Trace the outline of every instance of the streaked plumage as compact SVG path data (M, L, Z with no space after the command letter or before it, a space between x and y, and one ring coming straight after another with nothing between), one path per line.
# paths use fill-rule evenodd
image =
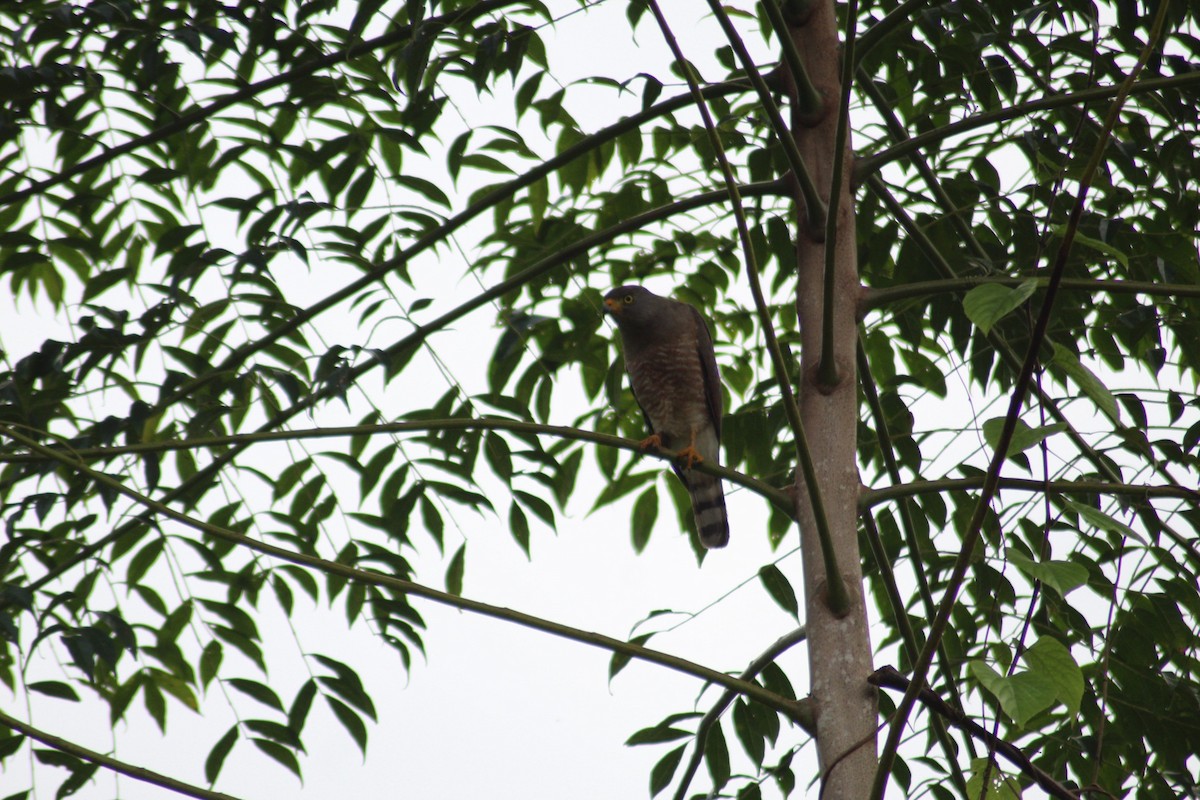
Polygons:
M680 451L680 464L671 465L690 492L700 542L707 548L724 547L728 542L729 528L721 480L690 468L699 461L718 464L722 409L721 385L711 336L699 312L688 304L655 295L641 286L628 285L613 289L604 297L606 311L613 317L621 336L626 366L634 396L643 412L652 435L645 443Z

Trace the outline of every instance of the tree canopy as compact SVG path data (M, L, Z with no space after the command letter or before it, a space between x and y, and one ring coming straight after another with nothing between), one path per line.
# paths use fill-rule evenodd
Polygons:
M10 295L0 301L0 770L29 758L34 783L10 797L87 792L103 769L192 797L221 796L223 766L237 748L300 777L317 760L309 714L318 702L366 757L379 708L356 651L336 638L297 656L307 677L285 695L270 677L271 613L298 620L317 606L375 637L404 670L424 656L431 602L609 651L612 682L635 660L712 690L663 719L630 716L628 744L654 751L650 795L816 796L825 780L809 757L821 697L786 651L806 646L796 510L832 475L810 472L792 393L812 400L837 379L801 365L856 367L857 541L864 576L845 602L865 602L876 672L851 677L878 690L879 757L873 792L947 797L1176 797L1200 794L1200 399L1200 160L1200 43L1196 3L883 2L678 4L499 0L183 2L100 0L0 5L0 274ZM608 541L627 558L676 533L681 569L713 569L692 535L688 497L657 454L638 450L645 432L600 302L607 288L641 282L696 306L710 322L726 394L722 467L752 513L734 519L731 550L766 541L774 554L742 574L788 615L740 623L776 644L752 661L695 662L655 648L664 610L647 605L620 630L585 632L555 618L555 601L526 614L472 593L473 550L499 537L537 563L536 541L598 510L622 526ZM162 731L186 738L193 712L233 705L237 722L191 750L203 781L176 778L47 725L75 704L105 709L114 730L142 709ZM826 321L797 310L836 300L797 292L820 281L825 257L857 273L856 336L829 334L816 354L809 339ZM822 14L837 16L840 88L819 81L797 34ZM816 164L804 141L821 124L838 133L826 163Z

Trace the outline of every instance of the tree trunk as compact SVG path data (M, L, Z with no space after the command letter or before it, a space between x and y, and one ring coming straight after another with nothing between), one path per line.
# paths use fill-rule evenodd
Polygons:
M823 299L825 243L808 228L804 207L799 208L797 308L802 329L802 383L800 391L801 413L832 534L838 565L850 599L849 612L840 618L831 613L827 601L827 579L811 503L801 472L797 471L797 499L801 533L812 697L816 719L818 748L824 799L860 800L868 796L877 762L877 705L875 693L865 680L873 669L857 535L859 479L856 463L857 399L856 363L858 281L854 216L849 184L852 161L848 131L843 176L837 192L833 325L837 379L833 385L822 385L818 378L823 338ZM810 119L792 102L792 129L802 157L821 196L830 197L840 94L840 59L834 2L814 2L811 16L790 32L811 80L824 98L823 112Z

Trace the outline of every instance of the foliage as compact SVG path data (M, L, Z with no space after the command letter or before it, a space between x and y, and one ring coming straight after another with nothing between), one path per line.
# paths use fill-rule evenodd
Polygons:
M711 318L727 392L726 465L779 488L792 482L794 452L777 386L766 356L713 146L680 79L655 65L603 64L607 72L569 80L555 34L579 22L579 4L523 2L199 2L22 3L0 6L0 270L12 296L0 374L0 502L7 536L0 548L0 676L11 693L105 705L115 726L138 700L162 730L180 707L204 712L218 688L252 700L254 711L204 750L204 779L217 785L228 754L248 745L299 776L313 703L324 703L364 754L379 708L336 642L305 658L311 676L291 698L267 680L263 614L277 606L290 618L303 598L340 610L348 626L365 625L407 665L423 651L424 619L402 581L434 581L410 566L418 550L447 551L447 598L470 593L469 549L445 534L462 509L500 523L526 555L535 529L558 527L568 503L627 504L635 549L689 513L679 487L625 449L592 444L551 424L634 438L643 434L599 308L604 287L632 282L667 283ZM904 4L889 1L855 7L857 77L851 95L859 264L864 285L859 453L865 491L861 537L880 661L910 669L950 577L1015 380L1061 244L1073 235L1036 378L1007 457L1005 491L993 505L930 678L931 689L1021 747L1056 780L1121 796L1176 797L1199 791L1200 675L1197 648L1200 500L1200 275L1199 50L1195 4L1170 4L1163 38L1134 86L1076 224L1070 218L1084 167L1102 143L1100 121L1148 40L1156 5L1064 3ZM679 37L703 79L721 144L735 166L780 342L800 347L794 299L796 210L783 180L788 161L724 42L704 46ZM647 725L628 744L663 749L648 781L654 794L676 783L690 748L703 755L712 787L743 797L788 793L812 779L792 765L807 736L764 703L739 697L699 744L694 708ZM1007 772L970 736L951 742L931 716L920 716L891 777L909 795L1011 796L1031 778ZM475 380L447 370L444 332L485 314L499 324L471 338L488 369ZM348 573L261 556L216 529L401 581L367 583ZM38 762L67 774L58 796L79 790L97 769L86 757L37 746ZM788 561L759 570L763 590L794 616L798 570ZM805 694L799 679L772 661L747 678L783 699ZM779 49L761 7L742 4L734 20L747 37L761 28L768 55ZM627 24L642 42L659 37L643 2L629 3ZM50 651L62 662L59 676L26 681L31 658ZM783 547L794 530L777 510L757 535ZM0 734L0 761L36 746L25 736ZM305 428L349 428L319 450L302 437ZM597 97L624 113L593 123ZM467 280L446 290L449 262ZM165 507L210 527L184 526Z

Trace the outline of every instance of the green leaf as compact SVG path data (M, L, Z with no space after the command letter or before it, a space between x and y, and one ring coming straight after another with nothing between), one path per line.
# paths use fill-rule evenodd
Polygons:
M300 765L294 753L289 749L273 741L255 737L249 739L265 754L282 765L299 778L301 777Z
M790 614L797 619L799 611L797 598L793 588L786 577L773 563L761 567L758 573L760 580L774 601Z
M367 732L366 727L359 715L348 706L335 698L326 696L326 700L334 714L345 729L349 732L365 758L367 741Z
M207 688L219 670L223 657L223 649L221 643L215 640L210 640L202 652L199 663L200 682L203 687Z
M718 720L711 727L705 741L705 761L714 785L714 791L720 790L729 780L731 773L730 759L727 745L721 724Z
M238 724L234 724L211 750L205 761L205 779L210 784L215 783L225 760L238 738L239 734Z
M1020 800L1021 796L1020 783L1012 776L1006 775L994 760L988 769L988 760L980 758L971 760L971 774L967 782L967 796L975 800ZM983 791L983 781L985 772L990 777L986 795Z
M1061 597L1087 582L1089 574L1086 568L1076 563L1065 561L1051 561L1035 562L1009 547L1006 551L1006 558L1023 573L1056 590Z
M637 554L643 552L650 538L658 513L658 495L656 487L652 484L642 493L634 504L631 530L633 545Z
M652 797L657 795L670 784L685 750L685 746L681 746L669 752L662 758L658 762L651 771L650 780L650 789Z
M610 681L632 660L632 656L615 651L610 661L609 676ZM653 634L644 634L631 639L630 643L643 647Z
M1103 382L1068 349L1051 341L1052 357L1047 367L1060 378L1069 377L1099 409L1103 413L1114 423L1120 422L1119 407L1115 397Z
M1054 434L1066 430L1066 426L1063 422L1046 426L1032 427L1018 418L1006 454L1006 458L1010 458L1038 444ZM1005 420L1004 416L985 420L981 426L986 443L994 449L998 446Z
M1080 232L1077 227L1074 233L1073 244L1079 244L1107 255L1127 269L1129 268L1129 260L1126 254L1119 249L1100 240L1088 236ZM1062 237L1066 228L1065 224L1059 224L1052 229L1055 235Z
M68 684L56 681L40 681L26 684L26 688L31 691L60 699L68 700L74 702L79 702L80 698L72 687Z
M451 560L446 573L446 582L447 592L457 596L461 596L462 590L465 566L465 551L466 543L464 542L455 553Z
M1058 696L1058 691L1052 680L1038 673L1023 672L1008 676L1000 675L983 661L970 661L969 669L979 683L998 700L1002 709L1014 722L1018 728L1024 728L1027 722L1039 713L1050 707Z
M1145 540L1140 534L1130 527L1104 512L1091 506L1067 498L1064 503L1083 518L1088 523L1101 530L1133 539L1143 544L1147 544Z
M1029 672L1040 675L1055 687L1055 697L1065 705L1070 716L1078 714L1085 687L1085 683L1083 673L1069 651L1061 642L1051 637L1042 637L1024 653L1023 659L1028 666Z
M271 688L255 681L239 678L228 679L228 684L240 692L273 709L283 712L283 705L278 696Z
M965 295L962 302L964 311L968 318L985 333L989 333L994 325L1010 313L1025 303L1037 288L1037 279L1030 279L1013 288L996 283L986 283L971 290Z

